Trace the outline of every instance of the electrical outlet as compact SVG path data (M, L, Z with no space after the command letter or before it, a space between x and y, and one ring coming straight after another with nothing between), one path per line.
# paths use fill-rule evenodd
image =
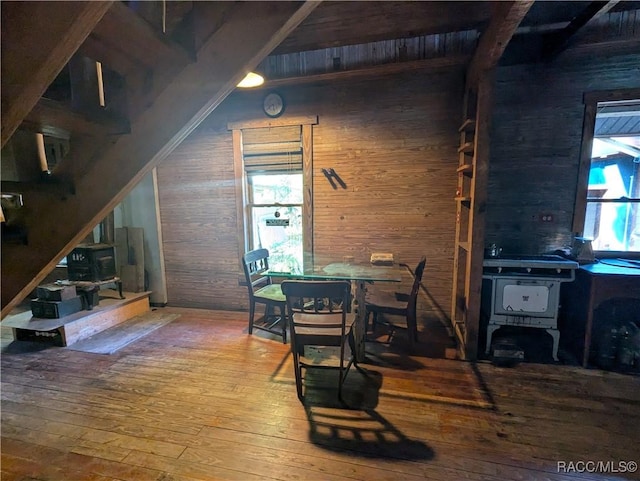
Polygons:
M554 217L553 214L549 213L544 213L539 215L539 219L541 222L550 223L554 221Z

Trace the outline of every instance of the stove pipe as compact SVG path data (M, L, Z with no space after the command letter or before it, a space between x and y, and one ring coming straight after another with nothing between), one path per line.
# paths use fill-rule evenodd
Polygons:
M115 244L115 224L114 211L112 211L100 222L100 243L109 244Z

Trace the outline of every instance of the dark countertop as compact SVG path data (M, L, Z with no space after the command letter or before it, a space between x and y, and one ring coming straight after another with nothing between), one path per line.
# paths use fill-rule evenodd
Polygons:
M604 259L592 264L581 265L580 269L588 272L594 275L617 275L640 276L640 262L636 261L628 261L621 259Z

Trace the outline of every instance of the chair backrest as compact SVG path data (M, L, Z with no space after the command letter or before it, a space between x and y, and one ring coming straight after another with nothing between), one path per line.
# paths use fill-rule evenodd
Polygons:
M417 303L417 297L426 263L426 258L424 255L416 267L414 275L414 281L411 292L409 296L407 310L408 308L409 315L415 316L416 309Z
M271 278L263 274L269 269L269 264L268 260L269 256L269 250L262 248L245 253L243 257L243 267L245 275L245 279L249 292L250 297L253 296L254 291L272 283Z
M295 335L295 327L302 327L324 329L332 329L341 328L344 336L346 315L349 309L349 304L351 285L348 281L298 281L288 280L281 283L282 290L286 297L288 313L291 327ZM319 321L314 320L317 316Z

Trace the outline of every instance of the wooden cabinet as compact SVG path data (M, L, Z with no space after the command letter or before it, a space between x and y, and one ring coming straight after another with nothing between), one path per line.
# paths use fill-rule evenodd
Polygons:
M622 303L629 299L640 300L640 269L627 267L623 267L602 263L588 265L582 266L576 271L576 277L574 282L565 284L562 289L561 298L561 314L559 325L562 340L561 347L573 354L583 367L588 367L595 334L595 311L606 301L615 299Z

